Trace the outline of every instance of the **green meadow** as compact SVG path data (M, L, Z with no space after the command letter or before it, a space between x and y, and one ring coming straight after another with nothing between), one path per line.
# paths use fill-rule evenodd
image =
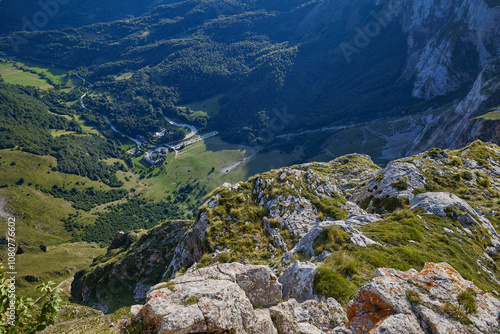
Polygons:
M193 115L196 116L200 115L203 116L207 115L211 117L218 115L219 111L219 100L225 95L221 94L220 94L208 99L200 101L195 101L184 105L178 106L182 108L189 107L193 111Z
M0 58L0 75L7 83L28 86L33 86L42 89L49 89L54 87L49 81L55 84L74 86L78 85L80 81L76 76L68 77L68 70L63 68L51 65L43 64L25 60L9 60L5 58ZM70 88L66 88L62 91L69 91ZM31 73L31 71L35 72L37 73Z

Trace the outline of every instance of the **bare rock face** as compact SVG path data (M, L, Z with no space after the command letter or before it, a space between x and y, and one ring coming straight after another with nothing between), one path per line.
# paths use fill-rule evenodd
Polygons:
M283 303L279 303L281 296L281 285L268 267L247 265L233 264L218 264L190 272L174 279L154 286L147 295L146 305L136 305L131 308L131 320L144 322L146 332L163 334L184 333L215 333L270 334L286 333L293 334L322 334L346 323L347 315L340 304L332 298L325 301L310 300L300 303L293 298Z
M411 270L404 272L392 269L378 269L373 280L368 284L359 290L354 299L348 304L347 313L349 320L348 327L356 333L497 333L500 329L500 301L489 294L481 291L471 282L463 279L458 272L446 263L427 263L421 272ZM464 305L475 305L475 313L469 308L469 313ZM469 296L469 302L463 302L465 295Z
M310 300L303 303L298 303L294 298L271 308L270 313L279 333L298 334L308 334L325 333L343 324L344 319L346 315L341 306L333 298L329 298L326 302L319 302L315 300Z
M426 214L430 214L437 215L445 218L448 214L444 211L447 209L454 206L461 210L466 212L474 217L478 216L477 212L466 202L457 196L453 194L441 192L432 192L430 193L426 193L420 194L413 198L410 202L412 209L416 209L420 208L424 209Z
M314 292L313 287L314 274L315 274L317 266L313 263L309 262L305 263L306 262L295 261L294 263L287 267L279 277L279 281L283 287L283 298L293 298L300 302L304 302L304 301L317 298Z
M197 270L191 273L175 278L172 282L179 284L199 281L203 281L208 279L225 280L235 283L243 290L253 306L268 307L277 304L282 298L282 285L278 280L274 273L267 266L251 265L245 265L238 263L230 263L226 264L218 264Z
M355 191L351 199L354 202L361 203L369 198L374 198L383 199L389 197L404 197L411 200L414 196L412 192L416 189L424 188L426 181L420 170L413 164L399 161L390 162L390 163L363 187L361 187ZM368 208L372 208L372 201L368 204Z
M148 293L147 302L143 309L143 317L145 327L157 333L165 334L182 333L199 333L206 332L217 333L222 332L247 333L245 329L254 324L257 320L250 302L241 288L235 283L225 280L208 279L201 281L197 281L179 284L175 284L169 288L154 289Z
M257 319L256 323L251 326L248 331L249 334L258 334L262 333L275 334L279 334L271 318L269 309L253 309Z

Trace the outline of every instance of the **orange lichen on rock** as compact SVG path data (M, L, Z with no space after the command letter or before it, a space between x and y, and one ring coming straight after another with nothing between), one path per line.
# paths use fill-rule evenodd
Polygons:
M353 301L350 302L347 309L347 313L349 321L349 328L362 332L366 332L371 330L378 323L396 312L392 306L385 300L381 298L381 296L369 290L360 290Z
M355 297L347 306L348 326L354 333L364 334L384 332L407 332L424 333L426 329L436 333L455 333L465 329L466 325L451 317L441 314L440 307L448 303L459 309L460 305L459 294L470 288L476 291L477 313L468 315L474 326L484 333L497 333L500 328L500 301L482 292L471 282L466 280L452 267L445 263L426 263L424 268L421 272L411 269L405 272L393 269L381 268L376 271L375 278L359 290ZM408 290L418 295L418 303L412 303L407 296Z

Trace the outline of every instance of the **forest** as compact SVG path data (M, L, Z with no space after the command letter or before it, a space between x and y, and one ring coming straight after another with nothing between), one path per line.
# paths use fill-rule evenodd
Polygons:
M280 134L341 124L359 124L377 119L401 116L424 110L437 103L451 102L454 96L428 101L418 100L412 97L410 77L401 77L406 62L407 37L396 22L392 22L362 51L367 54L348 63L339 47L342 42L352 40L355 33L343 16L330 21L315 23L304 16L318 1L259 1L247 2L221 1L219 7L215 3L199 0L186 0L162 5L134 17L58 30L29 33L29 43L19 45L19 54L39 59L65 64L71 68L81 67L80 73L94 84L95 95L87 100L88 105L108 117L122 131L131 136L160 129L165 126L164 116L175 117L203 129L219 131L223 139L236 143L255 144L265 143L262 133ZM177 106L210 98L221 94L218 114L204 114L187 113ZM275 110L286 110L290 117L286 126L276 133L273 124L277 118ZM374 19L370 14L371 7L357 4L361 26ZM0 38L0 49L14 52L8 38ZM381 3L376 9L383 9Z
M53 171L84 176L95 181L99 180L113 187L118 187L123 184L116 177L117 166L109 166L101 160L108 158L123 158L129 161L117 142L111 138L107 138L94 134L84 133L80 125L73 119L69 119L57 114L63 111L71 113L70 109L65 109L58 100L57 91L44 92L32 87L16 86L0 82L0 149L16 149L33 154L54 156L57 160L57 166L54 166ZM74 132L76 135L71 134L55 137L51 135L51 130L61 130Z

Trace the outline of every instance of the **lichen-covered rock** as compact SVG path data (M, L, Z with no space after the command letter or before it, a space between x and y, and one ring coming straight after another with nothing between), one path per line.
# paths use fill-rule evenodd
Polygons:
M305 262L296 261L287 267L282 273L279 278L279 282L283 285L283 298L293 298L300 302L304 302L304 301L317 298L314 292L313 285L314 276L317 266L313 263L309 262L305 263Z
M364 186L356 190L350 200L359 204L371 198L368 208L373 208L373 198L384 199L390 197L404 197L411 200L414 197L413 190L424 188L426 182L425 178L419 168L413 164L407 162L393 161L388 164L386 168L381 171Z
M434 333L447 333L451 330L456 333L497 333L500 329L500 301L489 294L481 291L471 282L463 279L458 272L446 263L427 263L421 272L411 270L404 272L392 269L378 269L373 280L368 284L360 289L353 300L348 304L347 313L349 320L349 328L357 333L384 333L391 330L403 333L421 333L429 330ZM466 292L476 306L476 313L472 312L468 313L461 304L462 297Z
M154 289L148 293L147 302L143 308L143 321L146 329L163 334L210 332L208 333L228 332L246 334L246 329L257 321L252 305L241 288L235 283L226 280L204 279L204 280L175 284L169 287Z
M217 264L197 270L175 278L171 282L177 284L182 284L190 282L202 281L207 279L226 280L236 283L243 290L253 306L268 307L277 304L282 298L282 285L278 280L274 273L267 266L255 265L244 265L240 263L229 263L225 264Z
M273 321L277 328L279 333L298 334L297 320L295 316L294 308L298 303L294 299L290 299L288 302L281 303L274 307L270 308L270 314Z
M254 309L255 316L257 317L257 321L248 328L248 334L279 334L271 318L269 309Z
M340 305L333 298L329 298L326 302L319 302L315 300L310 300L303 303L299 303L293 298L285 302L271 308L270 310L271 316L275 324L278 329L279 333L324 333L344 324L346 314Z
M320 329L309 323L298 323L297 326L297 334L324 334L324 332L320 330Z
M131 308L130 313L130 317L132 321L142 321L143 313L142 314L143 308L143 306L141 305L133 305Z
M392 315L387 318L377 327L370 334L386 334L390 333L405 334L422 334L427 333L423 330L422 330L416 317L412 315L402 314L398 314Z

